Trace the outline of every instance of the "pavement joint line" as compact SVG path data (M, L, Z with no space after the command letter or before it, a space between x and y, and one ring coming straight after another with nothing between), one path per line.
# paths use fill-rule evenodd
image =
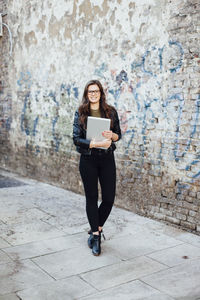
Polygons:
M141 254L143 255L138 255L131 258L126 259L122 259L122 261L126 262L131 261L140 257L147 257L149 259L150 258L151 260L155 260L150 257L147 256L147 254ZM162 263L163 262L155 261L158 262L161 264L166 265Z
M51 213L47 212L40 207L36 205L36 208L40 211L50 216L51 217L56 217L56 215L52 215ZM32 208L31 207L31 209L32 209Z
M168 268L170 268L170 266L164 263L159 261L154 258L148 257L148 255L145 255L146 257L151 259L152 260L165 266Z
M99 293L102 293L108 290L108 291L114 288L119 287L128 283L133 282L139 280L138 278L134 278L136 279L125 281L127 282L119 283L118 284L108 287L105 288L97 291L101 292ZM86 281L87 283L89 282L87 281ZM92 287L94 287L93 285Z
M12 247L12 248L24 246L31 244L38 243L45 241L48 241L61 238L61 237L65 237L66 236L57 236L59 237L48 238L40 240L33 241L22 244L16 245L12 245L8 247L1 248L1 250L4 249L8 249ZM66 235L67 238L68 237L71 235Z
M15 259L14 261L13 258L6 252L2 250L4 249L0 249L4 254L6 254L14 263ZM3 264L5 264L4 262Z
M155 250L151 252L145 254L145 255L149 255L155 253L155 252L159 252L174 248L178 247L178 246L186 244L186 243L183 242L174 246L170 246L166 248L158 249L160 250Z
M97 268L82 272L78 274L77 275L81 276L86 274L92 272L106 268L112 266L116 265L122 262L123 261L118 261L120 262L115 262L108 265L100 266L102 267L97 267ZM113 256L115 256L114 254ZM98 257L97 258L98 260Z
M52 227L53 228L57 229L59 231L63 234L65 235L66 233L69 234L69 233L63 230L55 225L53 225L50 223L46 221L41 219L41 223L42 222Z
M168 296L174 300L176 300L176 299L172 297L172 296L168 294L164 291L162 291L155 287L150 285L150 284L145 282L141 279L138 279L139 281L148 286L149 286L154 289L158 291L162 294L164 293L164 294Z
M4 242L5 242L9 244L11 248L12 247L14 246L4 238L1 236L0 237ZM4 248L0 248L0 249L9 248L9 247L2 247ZM8 224L3 224L6 225Z
M34 264L41 270L45 273L55 281L57 281L56 278L55 278L40 266L34 261L31 259L27 259L27 262L29 260L30 261Z
M91 270L89 270L85 272L79 273L80 277L82 275L84 275L88 273L96 271L96 270L105 269L108 267L120 264L124 262L128 262L132 260L134 260L139 257L145 257L145 255L141 255L133 258L130 258L126 260L121 259L115 255L112 255L120 259L120 260L122 261L115 262L108 265L102 266L98 268ZM150 274L156 273L160 271L165 270L165 269L161 269L163 270L156 271ZM164 265L165 267L165 265L159 262L157 262L161 265ZM167 266L167 268L166 269L171 268ZM144 276L148 276L150 275L146 275ZM151 260L153 260L152 258Z
M82 278L81 274L77 274L77 277L81 278L79 279L88 284L98 292L101 291L97 289L96 286L94 286L89 282L83 278ZM93 292L90 294L86 296L89 296L95 294Z
M194 247L200 248L200 243L198 247L198 245L194 245L193 242L182 241L182 242L189 245L196 246ZM177 240L180 240L181 241L180 239Z
M183 242L174 246L169 247L158 250L156 250L150 253L144 255L149 255L154 253L157 252L165 251L166 250L171 249L184 245L189 245L198 249L199 247L190 243L186 242L181 241Z

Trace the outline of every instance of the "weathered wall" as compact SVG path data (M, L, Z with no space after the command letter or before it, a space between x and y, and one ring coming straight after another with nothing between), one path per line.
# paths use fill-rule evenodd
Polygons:
M5 104L12 90L12 120L11 127L7 126L10 154L5 150L1 155L1 166L14 170L20 173L60 185L77 192L83 192L78 170L78 156L72 143L72 129L73 115L80 102L85 83L92 78L100 79L106 89L108 102L115 105L120 115L123 138L119 143L116 153L118 172L117 204L133 211L164 220L195 230L200 231L200 129L199 112L200 108L199 67L200 6L199 1L191 0L172 1L168 0L117 0L83 0L67 1L45 0L41 1L9 0L7 21L13 34L13 52L8 65L9 70L8 87L5 86L2 100ZM3 60L7 60L9 56L4 53Z
M7 162L8 156L10 149L9 137L9 133L11 121L11 112L12 102L11 89L8 82L9 80L8 69L8 65L10 60L9 53L9 34L7 28L3 25L3 37L0 37L0 71L1 69L0 76L0 157L3 155L5 162ZM2 14L2 18L3 24L7 24L7 0L0 0L0 13Z

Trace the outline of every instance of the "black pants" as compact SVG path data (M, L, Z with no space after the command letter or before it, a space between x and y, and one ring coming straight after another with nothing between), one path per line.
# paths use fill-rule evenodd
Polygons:
M114 156L113 152L108 154L94 155L81 155L79 168L83 183L86 197L86 211L88 219L92 232L97 232L100 225L102 227L107 219L111 211L114 202L116 185L116 169ZM102 196L102 202L98 208L98 178L100 183Z

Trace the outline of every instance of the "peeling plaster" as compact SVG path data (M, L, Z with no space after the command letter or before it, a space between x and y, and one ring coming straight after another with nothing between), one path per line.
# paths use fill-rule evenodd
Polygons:
M35 45L37 44L37 40L35 34L35 32L33 31L30 32L25 34L24 40L25 42L26 47L29 48L30 46L34 44Z

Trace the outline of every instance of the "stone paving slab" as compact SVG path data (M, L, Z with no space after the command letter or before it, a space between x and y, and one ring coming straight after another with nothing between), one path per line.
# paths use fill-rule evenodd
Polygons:
M9 243L13 245L18 245L40 240L52 238L64 235L66 235L67 234L63 232L50 225L45 223L41 221L36 221L38 222L30 223L17 224L9 225L5 225L5 224L0 227L0 236L4 239Z
M26 289L17 293L20 297L20 299L25 300L59 300L70 300L96 293L98 291L92 287L87 283L82 280L77 276L72 276L72 277L53 282L54 283L48 284L40 285L35 288Z
M140 231L139 233L135 234L131 234L121 237L118 238L117 236L111 240L107 241L106 243L106 247L109 248L109 251L120 257L122 259L129 259L134 257L139 256L163 249L170 247L172 247L184 243L182 242L170 237L166 238L166 235L165 235L158 233L148 233Z
M80 275L83 279L94 286L98 286L98 290L102 290L124 283L137 279L148 274L154 273L167 268L167 267L153 260L143 256L134 259L117 263L113 264L115 265L108 266L89 272Z
M159 262L169 266L171 267L176 265L184 263L185 258L186 259L188 260L189 259L200 258L200 250L199 248L189 244L182 244L177 246L159 251L157 251L151 254L147 255L149 257Z
M57 238L51 239L46 239L41 241L30 243L25 244L17 246L13 246L8 248L4 248L3 251L9 255L13 260L18 260L30 258L33 258L37 256L40 256L51 253L68 249L80 246L80 241L79 243L77 237L73 236L62 236Z
M119 262L121 260L113 255L113 253L106 253L106 255L102 255L98 257L91 255L91 251L88 247L80 246L80 247L62 251L52 254L45 255L37 258L31 259L39 266L54 278L57 279L61 279L65 277L74 275L100 268L101 267Z
M16 206L12 211L9 211L4 209L4 211L3 212L1 208L0 217L0 218L3 222L3 223L11 225L14 224L18 224L31 223L39 221L47 216L47 213L46 213L35 207L26 209L22 209L16 210Z
M182 233L176 238L179 239L181 241L182 241L186 243L188 243L200 248L200 236L186 232Z
M153 287L158 289L164 293L168 294L176 299L195 300L200 297L200 258L198 259L194 259L174 267L159 272L145 277L141 277L141 280L146 283Z
M30 261L19 261L11 263L3 264L2 264L0 268L0 295L2 295L15 292L19 290L43 283L48 282L49 284L54 281L54 280L32 262Z
M162 293L146 284L141 282L137 280L124 284L123 284L114 288L109 289L106 291L97 293L88 297L83 297L78 299L85 300L117 300L115 299L124 300L174 300L174 298Z
M69 216L70 208L69 210L68 208L66 213L63 211L62 213L63 215L55 217L45 218L41 219L44 221L48 224L55 227L64 232L69 234L73 234L85 231L88 229L88 223L84 212L79 211L75 214L72 209L71 211L72 211L70 215ZM66 221L67 219L67 223L66 225Z

